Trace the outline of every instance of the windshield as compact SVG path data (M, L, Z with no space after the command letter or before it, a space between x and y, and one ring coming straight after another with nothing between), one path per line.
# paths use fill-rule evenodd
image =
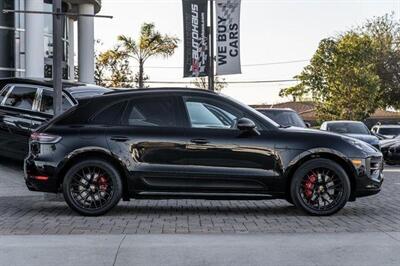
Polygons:
M292 126L305 128L306 126L304 122L295 111L280 111L282 110L277 111L272 109L270 110L261 110L260 112L276 122L277 123L283 126Z
M280 127L280 125L276 123L276 122L262 114L262 113L254 109L247 105L242 103L231 97L221 93L219 95L230 100L230 101L234 102L239 105L243 108L247 110L249 112L264 120L270 124L275 127Z
M362 134L369 135L370 133L368 129L364 124L360 123L331 123L333 124L328 124L327 129L329 131L330 131L343 134Z
M394 128L380 128L378 133L384 135L396 135L394 136L400 135L400 128L396 128L398 127Z

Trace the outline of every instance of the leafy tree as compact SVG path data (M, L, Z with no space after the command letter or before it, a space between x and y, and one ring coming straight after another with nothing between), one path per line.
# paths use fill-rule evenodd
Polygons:
M377 67L377 74L379 75L381 82L381 87L380 89L383 101L383 107L393 107L399 109L400 107L400 24L394 18L394 14L390 15L387 15L370 20L362 27L358 29L359 32L366 34L371 37L377 49L375 57L375 63Z
M137 75L137 79L139 88L144 88L144 65L147 59L154 56L159 56L168 57L174 54L176 48L179 41L177 37L167 35L163 35L155 29L155 25L152 23L144 23L141 28L140 38L136 42L133 38L123 35L118 36L118 40L120 43L121 48L121 52L128 58L132 58L138 62L139 66L139 70Z
M321 41L317 50L310 62L296 78L300 81L298 85L281 90L280 96L292 96L296 98L310 94L316 103L318 118L322 120L329 119L349 119L361 120L366 118L379 107L400 107L400 57L399 50L400 40L399 36L400 28L397 22L394 22L391 16L386 15L369 21L363 26L347 32L334 38L328 38Z
M113 48L102 52L96 52L95 69L95 80L96 84L100 86L111 87L132 87L133 83L133 77L129 61L126 55L120 51L120 47L117 46ZM97 44L100 44L100 41L97 41Z
M191 83L196 87L202 89L208 90L208 77L198 77ZM221 79L217 76L215 76L214 81L214 87L215 91L219 92L226 87L227 87L228 83L225 80L225 78L221 78Z

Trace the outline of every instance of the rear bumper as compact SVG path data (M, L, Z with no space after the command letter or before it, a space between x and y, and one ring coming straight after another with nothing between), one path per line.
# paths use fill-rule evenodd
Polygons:
M39 161L34 161L31 157L27 157L24 162L24 176L26 185L29 190L33 191L48 192L55 193L59 192L59 183L58 179L54 176L54 168L47 163L46 164ZM49 178L46 180L39 180L35 178L37 176L46 176Z

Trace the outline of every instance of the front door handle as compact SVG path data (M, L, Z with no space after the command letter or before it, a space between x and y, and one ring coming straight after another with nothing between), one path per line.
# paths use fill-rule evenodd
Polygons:
M207 144L210 142L206 139L198 138L200 139L193 139L192 138L191 143L198 144Z
M112 135L111 140L118 142L125 142L129 140L129 138L124 136L113 136Z

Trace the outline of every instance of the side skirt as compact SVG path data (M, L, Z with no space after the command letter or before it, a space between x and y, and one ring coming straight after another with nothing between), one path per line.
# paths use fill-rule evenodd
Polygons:
M233 193L198 193L176 192L138 192L133 195L132 194L132 198L137 199L195 199L218 200L256 200L277 199L283 199L285 195L257 194Z

